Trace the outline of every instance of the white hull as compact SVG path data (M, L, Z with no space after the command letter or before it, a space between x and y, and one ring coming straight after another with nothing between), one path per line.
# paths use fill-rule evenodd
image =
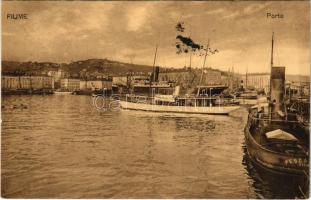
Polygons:
M240 108L240 106L224 106L204 107L184 106L173 106L159 105L155 105L139 103L128 102L124 101L120 101L120 104L122 109L133 110L147 111L154 112L169 112L178 113L199 114L210 114L227 115L231 112Z
M242 105L253 105L257 104L258 100L257 102L257 99L238 99L238 100L241 106Z
M73 93L71 92L67 92L55 91L54 94L57 95L69 95Z
M263 103L267 103L268 101L266 96L260 96L256 99L252 99L242 98L238 98L238 100L241 106L242 105L254 105Z

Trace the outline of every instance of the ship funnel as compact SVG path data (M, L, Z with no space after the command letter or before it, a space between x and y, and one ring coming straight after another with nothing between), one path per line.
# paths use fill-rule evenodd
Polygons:
M158 82L159 81L159 77L160 67L158 66L156 66L151 75L151 78L152 82Z
M154 81L157 82L159 81L159 77L160 67L158 66L156 66L155 71Z
M271 79L270 84L271 84L270 88L271 94L270 93L271 99L271 103L273 104L272 108L272 112L275 113L279 111L283 111L284 98L285 90L285 67L272 67L271 70Z

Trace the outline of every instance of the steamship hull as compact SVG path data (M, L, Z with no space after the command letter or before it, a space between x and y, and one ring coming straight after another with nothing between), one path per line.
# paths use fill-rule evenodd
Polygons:
M127 110L135 110L153 112L162 112L177 113L196 114L200 114L221 115L227 115L231 112L240 108L240 106L217 106L205 107L185 106L179 106L159 105L147 104L141 103L137 103L124 101L120 101L121 108Z
M298 128L299 122L295 118L286 104L285 93L285 67L273 66L273 53L274 35L272 35L271 62L270 85L270 89L268 102L265 104L258 103L256 106L252 106L249 110L248 120L244 131L246 147L249 158L258 166L269 171L283 174L287 176L299 176L306 180L305 183L307 183L309 179L309 144L302 128ZM299 186L300 191L303 192Z
M245 133L245 141L247 149L248 154L251 160L256 164L262 167L262 168L270 170L276 172L289 174L294 175L305 176L306 173L308 173L309 169L308 155L302 152L288 153L284 152L276 151L267 147L260 143L260 140L257 134L261 133L251 132L251 121L250 119L244 131Z

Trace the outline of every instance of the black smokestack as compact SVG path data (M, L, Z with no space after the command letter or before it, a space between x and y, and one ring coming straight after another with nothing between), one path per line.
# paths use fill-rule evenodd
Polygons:
M158 66L156 66L155 70L154 81L157 82L158 82L159 77L160 67Z
M271 70L271 100L274 105L272 112L283 111L284 111L283 107L284 103L285 85L285 67L272 67Z

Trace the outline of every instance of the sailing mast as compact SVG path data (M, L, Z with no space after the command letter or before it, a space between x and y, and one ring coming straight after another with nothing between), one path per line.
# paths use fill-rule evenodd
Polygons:
M245 91L247 89L248 79L248 67L247 65L246 71L246 75L245 86Z
M272 74L273 60L273 54L274 40L274 32L272 32L272 40L271 55L271 59L270 74L270 101L271 99L271 86L272 82L271 84L272 78Z
M209 40L208 38L207 48L206 46L204 61L203 63L201 75L199 85L201 84L203 78L203 74L206 60L208 52L209 44Z
M150 96L152 88L151 88L153 80L154 82L155 80L155 66L157 54L158 45L156 45L155 53L154 57L153 66L152 76L150 76L149 85L149 96Z
M153 81L155 81L155 65L156 61L157 53L158 46L156 44L155 56L154 54L153 68Z
M208 38L207 48L206 46L204 60L202 68L201 76L200 79L198 87L199 86L200 86L202 82L204 70L206 60L208 52L209 46L209 40ZM201 88L198 88L197 97L199 95L200 89Z
M272 40L271 55L271 59L270 74L270 95L269 93L270 98L270 102L272 102L272 101L271 97L272 98L271 94L272 86L272 76L273 60L273 55L274 39L274 32L272 32ZM269 107L269 120L271 123L272 113L272 109L270 105Z

